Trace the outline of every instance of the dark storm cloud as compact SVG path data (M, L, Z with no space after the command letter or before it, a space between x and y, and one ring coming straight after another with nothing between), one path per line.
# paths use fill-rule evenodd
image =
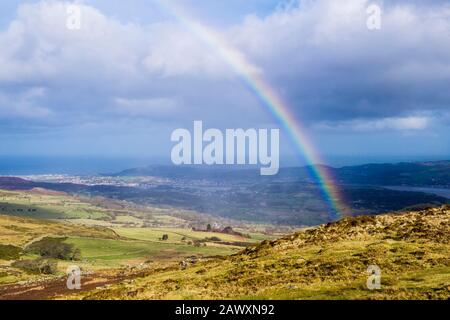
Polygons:
M265 18L251 17L240 27L235 30L236 41L242 45L250 55L254 56L272 81L284 94L299 116L311 122L322 121L345 121L355 119L377 119L446 112L450 107L450 92L448 88L450 81L450 7L444 1L426 2L414 2L396 1L382 6L381 30L369 30L366 26L368 1L318 1L313 4L306 2L298 8L285 12L281 12Z

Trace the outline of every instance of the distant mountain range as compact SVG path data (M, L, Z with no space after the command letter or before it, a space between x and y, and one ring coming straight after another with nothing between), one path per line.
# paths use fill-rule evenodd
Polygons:
M333 175L338 183L343 184L351 184L385 186L423 186L450 187L450 160L446 161L399 163L368 164L356 166L349 166L338 168L326 166L321 167ZM260 177L258 169L232 169L211 167L209 168L190 166L150 166L146 167L128 169L112 175L117 176L153 176L169 178L197 180L206 179L228 180L233 179L243 180L254 179L272 180L295 179L310 179L311 167L297 167L281 168L279 174L273 177Z
M435 162L397 163L398 164L370 164L358 166L350 166L337 169L333 169L335 175L340 182L345 183L365 184L389 186L399 186L403 185L412 186L423 186L450 187L450 161L437 161Z
M129 176L148 176L164 178L156 181L135 186L109 185L88 185L72 183L37 182L11 177L0 177L0 189L15 190L27 190L39 188L91 196L100 196L128 201L141 205L164 206L192 210L220 217L241 220L279 224L314 225L331 221L339 217L324 198L320 185L310 173L311 167L282 168L277 176L261 177L258 169L243 169L164 166L151 166L142 168L130 169L109 176L126 181ZM450 203L450 161L403 163L393 164L371 164L339 168L325 167L335 179L342 196L352 215L373 214L407 208L440 205Z

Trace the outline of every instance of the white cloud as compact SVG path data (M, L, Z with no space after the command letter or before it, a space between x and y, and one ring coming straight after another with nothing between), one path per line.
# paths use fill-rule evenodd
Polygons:
M165 77L170 77L187 75L202 76L223 76L229 73L228 67L220 57L215 53L207 49L202 41L187 30L180 28L180 26L172 23L163 23L150 27L149 34L157 35L158 40L150 42L148 46L148 52L143 61L143 64L148 72L160 74Z
M42 1L36 4L24 4L19 7L17 19L13 21L5 32L0 33L0 45L2 49L0 53L0 82L23 81L38 77L45 79L68 76L84 79L101 74L109 77L135 79L145 75L145 71L166 75L177 75L195 73L214 73L216 68L224 64L212 54L205 51L200 41L177 24L161 23L148 26L125 24L104 15L96 9L87 5L80 5L82 20L81 30L69 30L66 26L68 2ZM86 74L88 69L95 70L95 74Z
M131 99L117 98L116 101L117 106L116 111L120 114L125 115L129 115L134 117L138 117L142 116L147 117L166 117L174 114L176 111L179 104L176 100L168 98L137 99Z
M334 123L326 122L319 123L315 127L320 130L363 131L383 131L387 130L408 131L424 130L429 126L433 119L431 117L423 116L409 116L407 117L388 118L367 120L363 119L359 119Z
M46 88L35 87L18 94L8 94L0 92L0 118L5 118L12 119L16 118L35 119L42 119L47 120L52 114L51 110L41 105L40 100L46 95Z

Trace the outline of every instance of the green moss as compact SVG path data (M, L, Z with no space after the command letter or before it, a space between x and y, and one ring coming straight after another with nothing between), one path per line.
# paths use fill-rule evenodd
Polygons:
M4 245L0 244L0 260L15 260L19 258L22 252L22 248L18 247L11 245Z

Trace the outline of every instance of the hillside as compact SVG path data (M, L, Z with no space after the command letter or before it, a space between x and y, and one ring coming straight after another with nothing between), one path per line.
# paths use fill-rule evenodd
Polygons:
M98 226L86 226L67 223L57 222L46 220L20 217L8 216L0 214L0 245L5 244L17 246L23 246L33 240L41 237L50 235L59 236L71 236L95 238L110 239L119 239L120 237L113 230Z
M446 187L450 186L450 161L436 161L432 162L423 162L386 164L369 164L358 166L350 166L337 169L333 169L334 173L338 180L344 183L349 183L371 185L398 186L402 185L413 186L425 186Z
M92 283L117 282L130 276L128 272L123 274L124 270L137 266L147 266L153 262L164 263L188 258L193 259L210 256L223 256L236 253L246 246L268 238L273 239L276 233L268 235L265 231L266 226L237 224L235 233L221 233L214 230L206 230L207 224L198 222L200 229L196 231L189 226L190 222L174 216L177 212L171 209L145 208L141 211L125 203L99 198L74 197L65 193L34 188L26 191L0 190L0 299L47 298L65 290L61 283L68 265L75 264L88 271ZM178 212L179 217L192 218L188 212ZM42 284L50 285L51 290L38 290Z
M301 231L275 241L265 241L258 245L250 247L231 257L148 269L145 276L121 284L70 297L92 299L296 299L450 299L450 206L424 210L344 219L340 221ZM381 289L371 291L365 286L368 276L367 269L370 264L381 267Z
M0 209L0 301L3 297L1 285L12 283L21 283L21 281L38 281L50 275L44 274L13 266L19 261L34 261L38 264L37 256L26 251L26 248L32 243L40 240L46 237L52 237L60 239L67 239L76 238L87 239L91 242L106 239L109 241L120 241L121 237L111 229L99 226L86 226L73 224L60 221L54 221L24 217L19 217L3 215ZM64 266L60 266L60 271L64 271Z

